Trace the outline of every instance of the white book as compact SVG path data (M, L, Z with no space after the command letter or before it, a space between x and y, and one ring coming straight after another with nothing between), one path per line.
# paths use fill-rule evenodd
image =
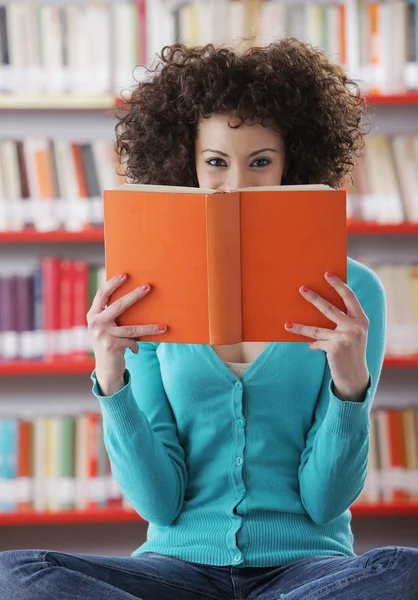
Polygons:
M88 198L81 198L78 189L76 168L71 143L73 142L66 140L54 140L54 148L59 184L61 191L61 201L62 207L60 211L60 219L63 220L65 228L70 231L79 231L83 229L86 223L90 221L90 207Z
M405 219L410 222L414 222L418 223L418 151L415 157L414 145L416 142L418 148L418 136L406 135L394 135L391 139L395 163L398 175L405 215Z
M110 6L105 3L88 3L85 9L84 17L85 21L85 27L84 31L87 31L88 39L87 47L88 55L87 62L85 65L88 71L87 91L96 94L106 93L111 91L111 55L112 53L110 19L111 15Z
M4 206L5 218L3 222L11 231L19 231L23 229L26 224L30 223L31 219L27 209L28 201L22 199L22 193L18 159L17 145L15 140L4 140L0 142L0 160L2 167L2 183L4 191Z
M129 95L126 89L130 90L136 83L134 77L134 68L136 67L138 59L138 43L137 20L136 8L134 4L130 3L118 3L111 3L112 19L112 29L113 73L113 91L119 96L124 89L124 96ZM153 46L154 44L154 37L155 33L153 33Z
M389 139L386 135L381 134L369 135L365 148L364 155L371 191L371 195L370 204L373 205L374 217L377 222L382 223L402 223L404 220L404 213L398 181L395 169L395 164Z
M43 68L41 62L41 43L40 30L38 20L38 7L36 2L24 2L23 5L26 13L24 23L26 28L21 32L25 37L25 41L26 55L25 60L27 67L27 81L23 83L23 87L18 90L20 93L26 90L30 92L43 92L44 76L48 77Z
M63 55L63 33L61 29L60 7L48 4L41 4L39 7L39 23L41 39L41 62L43 70L43 88L46 93L63 93L65 89Z
M23 2L11 2L6 4L7 25L9 58L11 67L10 88L14 92L22 92L27 91L28 73L28 49L27 26L27 14L26 7Z
M68 54L68 79L67 84L71 93L85 93L89 90L90 76L90 64L89 47L88 42L90 38L88 28L89 22L86 16L86 6L73 4L65 6L68 36L67 38L68 42L67 48Z
M281 3L273 1L269 1L262 4L261 21L261 44L266 45L286 36L286 13L287 7Z
M330 4L326 7L327 13L327 36L328 42L327 53L331 61L339 64L343 66L343 58L341 54L340 45L341 13L337 4Z
M159 55L163 47L175 43L175 21L173 11L169 9L168 0L146 0L146 26L147 36L146 41L148 62L152 63L157 54ZM210 7L210 3L205 0L196 2L197 15L199 20L202 8ZM198 23L199 38L202 33ZM125 45L128 41L126 38L123 40ZM136 51L136 47L134 47L134 52Z
M111 189L118 185L118 178L116 172L117 165L114 159L113 142L106 140L93 140L92 143L93 154L97 170L100 186L102 191L105 189Z

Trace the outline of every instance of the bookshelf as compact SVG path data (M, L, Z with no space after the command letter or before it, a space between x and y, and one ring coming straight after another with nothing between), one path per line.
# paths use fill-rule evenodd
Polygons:
M0 92L0 110L17 111L29 110L40 111L59 110L57 111L72 110L95 110L109 110L123 106L124 99L109 94L99 95L73 94L30 94L26 95L15 93L5 94ZM371 94L366 96L366 101L369 106L387 106L418 105L418 92L409 92L411 93L393 94Z
M99 508L99 509L83 511L69 510L54 513L42 512L38 513L34 512L10 513L6 513L0 514L0 526L19 526L42 525L53 525L58 524L62 525L98 523L142 522L143 524L147 522L132 510L128 510L116 508ZM371 504L361 503L355 504L349 509L355 517L385 516L413 516L418 515L418 501L404 502L397 502L390 503L388 502L370 503Z
M0 122L3 128L2 136L24 135L29 124L31 131L48 131L51 135L63 131L67 137L72 133L89 138L97 136L99 130L105 131L109 141L113 134L113 123L109 113L115 108L123 106L123 99L109 91L100 93L76 93L72 94L28 92L22 93L0 93ZM45 253L51 248L65 255L101 257L103 240L103 228L91 227L77 232L60 229L53 231L40 232L33 228L0 233L0 259L4 261L15 253L21 260L33 253ZM16 378L16 390L13 397L19 399L19 394L26 394L30 387L49 385L48 394L52 399L56 393L57 375L63 380L69 375L72 383L86 380L89 387L88 376L94 368L94 361L90 359L76 361L70 358L51 361L18 360L0 363L0 375L6 384ZM0 514L0 525L3 529L30 525L55 526L65 524L144 522L135 512L115 508L107 508L85 511L63 511L56 513L8 513ZM348 233L356 248L363 244L376 248L376 254L389 247L395 251L400 244L418 259L418 223L408 223L384 225L375 222L349 222ZM376 115L382 129L389 125L393 131L397 126L397 122L406 111L415 116L415 125L411 124L414 133L418 133L418 92L371 94L367 96L367 104ZM353 517L418 516L418 501L406 503L397 502L359 503L352 506ZM410 386L417 381L418 367L418 356L385 356L384 369L388 377L404 378ZM162 46L153 30L147 42L149 54ZM146 50L143 36L140 43L142 56Z
M0 232L0 244L5 244L12 243L16 244L39 243L79 243L104 242L104 233L102 227L89 227L84 230L75 232L62 229L44 232L37 231L34 227L30 227L22 231L16 231ZM411 235L413 236L418 235L418 223L385 224L363 221L349 222L347 225L347 233L350 235Z
M90 374L94 368L94 359L75 360L70 358L64 358L51 361L43 360L26 360L0 361L0 376L28 376L41 375L45 376L50 375L81 375ZM418 368L418 355L401 357L393 356L387 356L384 361L384 368Z

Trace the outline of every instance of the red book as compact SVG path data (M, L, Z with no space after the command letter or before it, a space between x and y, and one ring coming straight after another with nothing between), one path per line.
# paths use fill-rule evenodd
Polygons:
M61 336L60 353L64 356L71 354L73 348L72 341L72 292L71 288L73 279L72 272L72 260L65 259L60 262L60 332Z
M73 335L73 350L72 354L75 359L83 360L89 357L87 349L88 345L87 326L86 315L88 311L89 275L89 265L87 261L78 259L72 261L72 300L71 304L72 310L72 316L71 320Z
M146 15L146 0L137 0L138 20L138 28L139 46L138 50L139 60L139 64L144 65L147 63L147 38Z
M45 359L52 360L59 358L60 354L60 343L59 345L60 332L60 259L55 257L46 257L41 260L43 291L43 312L44 316L45 354Z
M98 439L99 417L99 413L88 413L88 427L87 442L88 452L87 457L88 465L88 469L87 469L90 493L88 499L88 509L94 509L99 507L99 504L97 495L98 491L97 489L99 472L98 471L98 459L99 443Z
M397 409L387 410L388 418L388 423L390 443L390 467L393 485L393 493L392 497L394 501L408 499L408 494L405 488L403 474L406 468L406 459L404 441L402 415L402 411Z

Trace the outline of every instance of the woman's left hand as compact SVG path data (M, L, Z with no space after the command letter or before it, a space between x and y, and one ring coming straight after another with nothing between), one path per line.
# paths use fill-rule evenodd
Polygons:
M342 298L347 308L347 315L332 304L307 287L300 287L299 292L331 321L335 322L337 326L334 330L293 323L285 323L285 329L290 332L317 340L309 344L310 348L316 350L322 350L326 352L334 387L333 393L341 400L363 402L369 383L369 373L366 361L366 351L369 321L352 289L334 274L325 273L326 279Z

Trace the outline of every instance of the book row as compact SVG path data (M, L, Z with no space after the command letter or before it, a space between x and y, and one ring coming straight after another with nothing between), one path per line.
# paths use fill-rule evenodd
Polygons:
M381 500L390 501L400 501L418 498L418 404L417 406L400 409L396 408L372 410L371 416L370 440L367 478L359 500L363 501L374 502Z
M102 190L116 187L125 182L124 176L118 173L116 152L111 141L105 140L96 140L89 142L79 142L61 139L50 139L40 136L29 136L21 140L0 140L0 231L19 231L28 225L34 226L40 231L50 231L62 227L71 231L79 231L90 225L98 225L103 224Z
M295 37L324 50L334 62L338 63L357 79L361 80L360 85L372 93L400 93L418 88L418 12L416 0L390 0L392 2L361 0L340 1L336 0L303 2L290 0L239 1L221 2L214 0L207 2L178 0L175 4L180 7L179 14L175 15L175 38L194 43L203 43L219 39L233 39L252 34L251 45L266 44L275 39L287 36Z
M42 257L27 273L0 273L0 358L6 360L39 358L54 359L66 356L84 359L91 353L91 342L87 329L86 316L97 290L106 280L106 271L103 265L90 264L85 260L74 260L52 256ZM387 330L386 353L395 356L414 355L418 353L418 264L378 264L365 257L360 259L378 275L385 289L387 301Z
M40 231L52 231L61 227L70 231L79 231L91 226L103 225L103 207L102 194L104 189L112 189L125 183L124 168L119 162L112 142L105 140L97 140L82 143L60 139L52 139L41 136L29 136L21 140L0 140L0 231L21 231L27 226L33 226ZM394 135L376 134L368 136L363 157L357 160L353 174L353 183L348 185L347 196L347 218L376 222L382 224L409 222L418 223L418 135Z
M406 222L418 223L418 135L410 135L402 134L389 136L385 134L376 134L367 136L363 156L357 159L353 173L354 184L349 186L347 196L347 216L360 220L376 222L380 224L396 224Z
M91 344L87 329L86 316L98 287L105 281L105 268L79 259L73 260L47 256L42 258L28 272L8 273L0 276L0 358L5 360L41 358L52 360L64 356L70 356L77 360L89 357Z
M0 418L0 511L9 512L34 510L38 512L55 512L67 509L86 510L109 506L131 508L130 503L123 497L119 486L111 474L110 462L104 446L102 416L95 412L88 412L76 415L38 416L32 419L15 417Z
M7 417L0 418L0 512L11 512L33 510L41 512L55 512L68 509L84 510L117 505L127 508L133 508L125 498L111 473L110 464L103 441L103 424L101 414L93 411L75 415L39 416L33 418ZM371 413L370 441L367 477L359 501L371 502L418 499L418 406L402 408L373 409Z
M379 264L368 261L367 257L360 261L369 266L379 277L385 289L387 306L387 323L386 353L393 356L403 356L414 355L418 353L418 264Z
M134 83L132 72L135 66L146 61L145 28L145 0L102 2L39 2L17 0L0 3L0 92L60 94L65 93L98 94L104 93L119 94L121 89Z
M0 6L0 91L26 93L34 92L55 93L91 93L112 92L117 94L135 84L145 74L141 66L149 63L164 46L179 40L191 44L220 43L243 40L245 46L263 44L284 36L296 37L323 49L333 61L338 62L357 78L367 83L372 92L395 93L418 89L418 13L416 0L392 0L388 2L371 2L367 0L338 0L301 2L273 0L139 0L126 1L50 3L21 0L10 2L3 0Z

